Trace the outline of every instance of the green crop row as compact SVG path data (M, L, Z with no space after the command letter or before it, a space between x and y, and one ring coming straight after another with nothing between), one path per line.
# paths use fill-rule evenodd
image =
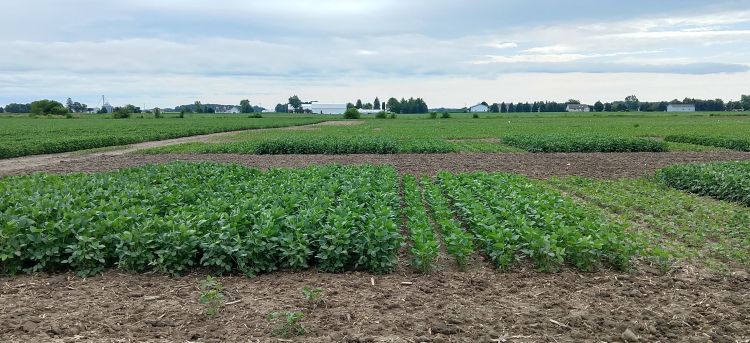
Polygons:
M737 137L715 136L709 136L697 134L681 134L679 135L669 135L665 137L665 141L681 143L688 143L697 145L718 147L742 151L750 151L750 139Z
M438 175L442 191L448 195L461 216L475 235L489 256L500 269L507 269L524 257L532 259L541 271L555 271L567 262L582 270L588 271L596 268L604 261L620 269L628 268L631 258L637 250L633 241L621 226L607 222L600 214L578 205L555 191L520 176L507 174L469 173L455 175L443 172Z
M314 265L325 272L358 268L383 273L395 267L401 242L400 230L397 224L398 188L396 173L393 168L372 166L350 167L334 166L264 172L236 165L171 163L100 174L36 175L0 179L0 272L9 273L43 271L75 270L84 275L96 273L109 266L131 271L154 271L178 273L200 266L220 272L240 272L251 275L283 268L301 269Z
M539 135L509 135L502 138L503 144L515 147L531 152L543 152L547 153L562 152L660 152L667 151L667 143L642 138L595 135L563 134L541 134Z
M407 175L403 177L403 186L404 214L411 244L410 252L413 256L413 266L424 273L430 272L434 267L435 262L439 254L439 244L436 238L424 205L421 191L414 176Z
M44 119L4 118L0 124L0 158L8 158L28 155L67 152L95 148L130 144L153 140L159 140L228 131L282 127L309 124L321 122L326 119L310 118L196 118L133 119L123 120L101 119Z
M657 178L665 184L674 188L701 195L709 196L723 200L738 202L750 206L750 162L727 162L703 164L694 164L671 166L660 170L657 174Z
M254 153L259 154L361 154L365 153L380 154L393 154L399 152L399 146L397 141L388 138L373 136L363 136L350 138L321 137L317 139L293 138L291 137L265 141L258 143L255 147Z
M345 137L323 136L321 137L287 137L256 141L248 141L221 143L192 143L163 147L147 150L146 153L176 153L185 152L218 153L259 154L272 154L276 155L289 154L385 154L408 153L447 153L457 151L452 144L442 140L411 140L401 141L385 136L363 136Z
M460 269L464 269L468 258L474 251L473 239L471 234L462 229L459 221L454 218L454 214L450 208L450 204L443 194L438 186L425 177L422 181L422 185L425 191L425 197L430 208L430 212L434 221L439 229L448 254L452 256Z

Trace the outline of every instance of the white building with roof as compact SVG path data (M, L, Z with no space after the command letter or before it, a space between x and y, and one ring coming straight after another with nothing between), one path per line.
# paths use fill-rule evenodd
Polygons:
M590 112L590 106L585 104L567 104L566 109L567 112Z
M669 104L667 107L667 112L694 112L696 111L695 106L694 104Z
M486 105L482 103L481 103L473 106L469 107L469 112L489 112L489 106Z

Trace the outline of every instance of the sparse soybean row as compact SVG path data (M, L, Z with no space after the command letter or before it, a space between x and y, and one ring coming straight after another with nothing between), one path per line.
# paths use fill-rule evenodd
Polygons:
M134 271L154 270L169 273L179 273L198 266L207 267L217 272L237 271L250 275L286 268L299 269L314 265L323 270L365 269L375 272L387 272L395 267L402 238L397 223L398 187L395 169L388 167L315 167L296 170L272 170L263 174L257 170L235 165L173 163L92 175L76 174L63 176L39 174L0 180L0 273L75 270L84 275L96 273L109 266Z
M439 174L439 182L442 189L450 198L493 262L501 269L507 269L523 258L531 258L541 271L556 271L567 261L583 271L593 270L604 262L619 268L627 268L630 260L637 250L631 238L620 226L606 222L601 216L577 205L571 200L522 176L506 174L469 173L455 175L443 172Z
M435 267L435 263L439 255L440 247L435 235L432 225L428 216L423 202L422 193L414 176L408 175L404 175L402 184L403 186L404 208L403 208L409 235L409 240L411 244L410 251L413 257L412 265L417 269L428 274Z
M473 238L471 234L462 229L459 221L454 218L454 214L450 208L450 204L442 193L439 187L426 178L421 181L425 191L425 197L429 206L434 221L439 229L448 254L452 256L460 270L466 267L467 260L474 250Z

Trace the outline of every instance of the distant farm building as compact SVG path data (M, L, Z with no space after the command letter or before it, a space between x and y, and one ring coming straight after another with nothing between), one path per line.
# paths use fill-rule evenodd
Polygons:
M469 112L489 112L489 106L480 103L473 106L469 107Z
M669 104L667 107L667 112L695 112L695 105L693 104Z
M567 112L590 112L590 109L589 105L581 104L567 104L566 109Z
M232 107L228 109L227 108L226 113L235 114L240 113L240 109L237 107Z
M114 108L109 102L105 102L102 107L102 108L106 109L107 114L108 113L112 113L114 109Z
M319 103L313 102L315 103L303 104L301 105L302 109L305 113L320 114L343 114L347 108L347 104L327 104ZM288 105L288 111L293 113L294 108L290 105Z

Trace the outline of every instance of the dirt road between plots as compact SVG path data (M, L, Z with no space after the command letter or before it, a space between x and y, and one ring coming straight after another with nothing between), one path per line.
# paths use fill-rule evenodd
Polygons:
M327 121L314 124L303 125L278 128L256 129L222 132L217 133L184 137L179 138L145 142L122 146L105 147L96 149L92 151L77 151L62 153L26 156L7 159L0 159L0 175L8 175L20 170L31 170L68 161L91 158L123 155L139 150L193 142L208 142L220 138L240 133L255 131L300 129L315 130L323 126L345 126L362 124L364 122L352 121Z
M76 172L94 172L105 171L148 164L178 161L212 161L226 163L237 163L258 168L293 167L336 163L343 164L355 164L368 163L393 165L402 173L409 173L421 175L431 175L441 170L457 172L468 171L500 171L520 173L536 178L571 175L601 178L637 177L652 174L655 170L672 164L736 160L750 160L750 153L738 152L671 152L669 153L558 153L554 154L532 153L498 153L466 154L460 153L440 154L354 155L251 155L229 154L176 154L154 155L116 154L101 154L72 157L40 165L28 166L9 170L0 168L0 176L27 174L41 171L57 173Z
M126 274L111 270L100 276L82 279L70 274L0 277L0 342L72 342L77 341L138 342L278 342L270 336L275 325L266 318L273 311L302 311L307 334L292 341L312 342L622 342L624 337L642 342L746 342L750 337L750 280L745 271L725 276L701 273L684 267L664 276L645 269L630 274L614 272L580 273L568 270L557 274L546 274L525 270L502 273L487 267L474 267L467 272L443 271L427 276L405 272L383 275L360 273L330 274L313 272L278 272L253 278L239 276L218 278L225 288L225 304L215 316L203 315L204 306L199 303L201 275L174 277L151 274ZM322 287L324 303L314 307L303 298L301 291L304 286Z

